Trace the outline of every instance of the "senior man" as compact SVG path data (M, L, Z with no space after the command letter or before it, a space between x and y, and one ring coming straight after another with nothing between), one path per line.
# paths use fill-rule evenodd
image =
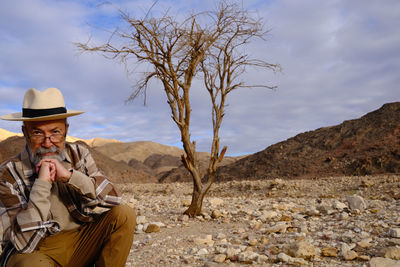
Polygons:
M67 110L61 92L55 88L49 88L42 92L31 88L25 94L22 112L0 116L2 120L23 121L22 130L26 140L26 146L19 154L0 165L0 213L3 226L2 253L2 266L113 266L125 266L132 242L137 217L133 209L120 204L120 199L114 186L97 167L88 149L83 145L66 142L68 128L67 117L78 115L84 111Z

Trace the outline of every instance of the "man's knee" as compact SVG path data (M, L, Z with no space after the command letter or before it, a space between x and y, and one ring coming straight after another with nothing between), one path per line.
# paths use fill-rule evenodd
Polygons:
M117 220L119 224L125 224L130 227L135 227L136 225L136 214L134 209L126 205L119 205L111 208L110 212L109 210L110 216L111 216Z
M34 266L47 267L51 267L58 266L51 258L43 254L33 252L35 253L14 253L9 259L7 263L7 267L30 267Z

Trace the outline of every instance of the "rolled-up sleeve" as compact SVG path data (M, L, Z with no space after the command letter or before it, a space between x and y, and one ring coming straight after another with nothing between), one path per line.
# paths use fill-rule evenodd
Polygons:
M5 234L7 235L14 246L19 252L26 253L32 252L36 247L39 242L46 234L48 230L53 233L58 232L59 228L58 224L50 220L49 221L50 200L51 184L47 182L39 180L36 180L32 187L30 194L29 201L27 201L24 195L11 183L1 177L0 184L0 201L1 217Z

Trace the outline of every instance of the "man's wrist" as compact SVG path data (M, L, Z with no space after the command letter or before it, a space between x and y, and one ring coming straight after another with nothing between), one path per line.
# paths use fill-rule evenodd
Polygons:
M69 173L65 176L61 178L62 182L69 182L72 176L72 170L67 172Z

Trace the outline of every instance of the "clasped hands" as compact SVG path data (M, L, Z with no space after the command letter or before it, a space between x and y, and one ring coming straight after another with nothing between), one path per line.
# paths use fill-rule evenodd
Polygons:
M40 161L36 166L36 171L38 174L38 179L49 182L51 183L55 181L64 182L68 182L72 174L72 172L68 171L57 159L49 158L45 158Z

